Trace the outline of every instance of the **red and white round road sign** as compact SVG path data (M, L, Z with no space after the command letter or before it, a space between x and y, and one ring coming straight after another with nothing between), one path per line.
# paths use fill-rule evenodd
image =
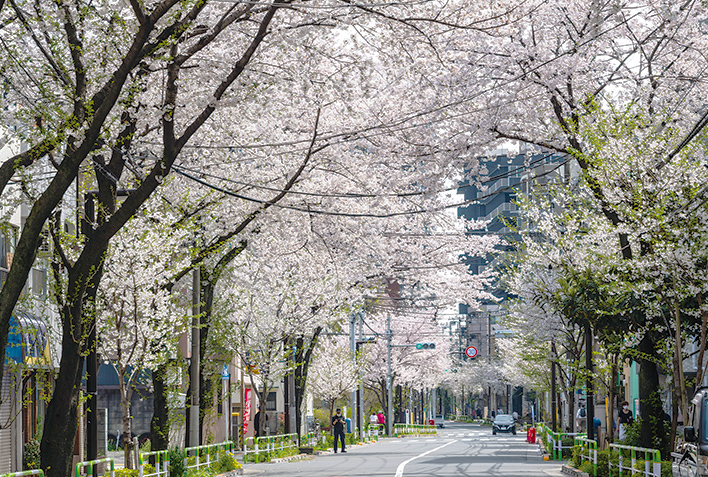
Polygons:
M478 351L474 346L470 346L466 348L465 353L468 358L474 358L477 356L478 352Z

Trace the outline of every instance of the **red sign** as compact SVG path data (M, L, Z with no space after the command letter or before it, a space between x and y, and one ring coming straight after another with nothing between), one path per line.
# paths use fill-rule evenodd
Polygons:
M477 356L478 352L478 351L474 346L470 346L466 348L465 353L468 358L474 358Z
M251 395L252 389L244 389L244 403L243 426L243 436L245 437L247 432L251 413Z

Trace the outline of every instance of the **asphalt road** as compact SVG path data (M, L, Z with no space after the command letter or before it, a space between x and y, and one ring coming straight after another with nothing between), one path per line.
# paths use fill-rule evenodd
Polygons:
M243 474L267 477L285 477L305 475L313 477L411 477L434 476L447 477L478 476L543 477L560 477L561 463L551 461L544 461L537 445L526 444L525 433L492 435L491 428L478 425L453 423L439 430L437 436L381 439L378 443L348 448L346 454L326 454L295 462L282 463L246 464Z

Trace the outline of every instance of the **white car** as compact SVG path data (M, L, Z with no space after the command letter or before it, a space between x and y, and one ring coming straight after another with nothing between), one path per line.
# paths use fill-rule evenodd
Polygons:
M434 424L438 427L440 428L444 428L444 416L442 415L436 415L435 418Z

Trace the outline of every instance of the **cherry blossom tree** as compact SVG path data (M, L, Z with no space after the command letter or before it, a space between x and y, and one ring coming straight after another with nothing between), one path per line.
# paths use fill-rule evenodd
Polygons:
M328 402L329 416L334 415L334 407L337 401L348 393L356 390L360 381L360 374L354 357L349 346L348 340L335 337L326 337L321 339L318 347L313 356L313 361L310 369L307 387L313 397Z
M104 3L86 11L78 4L38 4L30 8L16 2L3 12L14 17L2 33L10 38L5 71L13 88L10 100L25 107L12 110L10 120L23 123L22 133L30 148L3 164L2 191L19 168L35 175L50 170L51 177L46 188L24 188L32 207L19 240L10 275L0 295L0 334L5 340L9 316L31 266L43 225L61 202L83 163L90 169L81 177L89 190L98 188L98 194L86 194L89 200L97 199L97 218L88 220L86 241L76 243L79 254L68 253L56 239L58 270L69 275L60 302L65 324L63 360L55 394L49 408L48 435L70 435L77 424L77 385L84 353L93 345L80 338L93 327L90 308L101 276L101 262L110 240L158 187L187 147L211 146L217 134L220 148L227 137L216 124L233 124L232 105L241 105L242 129L251 140L262 141L268 136L256 124L280 124L262 122L263 101L281 85L274 82L275 72L294 71L293 65L317 65L319 75L303 74L287 77L295 82L303 80L301 91L307 91L318 77L327 78L332 72L307 55L288 66L287 52L314 52L325 45L343 49L320 31L332 31L332 12L321 14L324 9L286 9L279 3L266 6L214 3L184 4L173 0L142 5ZM60 474L67 472L70 439L43 440L43 467ZM405 160L386 170L408 185L427 175L437 180L449 171L445 164L402 177ZM307 102L291 88L284 93L297 117ZM293 31L304 32L311 48L292 49ZM281 138L299 130L295 120L279 130ZM354 88L365 100L371 93L350 81L344 88ZM126 190L126 200L116 205L117 189ZM207 122L215 125L210 134L200 135ZM336 20L359 23L345 13ZM390 20L380 12L372 17L385 23ZM377 189L390 190L392 182L381 182ZM332 169L347 172L346 164L333 164ZM57 220L54 232L59 238L62 224ZM349 51L357 52L357 45L348 44ZM360 111L370 111L364 100ZM333 58L325 54L313 58Z
M121 405L123 433L121 437L127 465L131 465L130 453L132 449L131 415L130 404L135 387L150 369L156 369L167 361L169 356L177 356L177 342L186 329L185 313L175 307L175 299L169 291L160 285L168 279L171 269L180 262L172 256L159 252L166 239L146 224L144 216L132 220L130 229L119 232L109 248L104 267L104 276L97 295L99 350L114 368L118 376Z
M367 327L376 335L376 342L367 346L364 354L365 364L364 385L376 395L382 409L387 409L388 369L390 364L392 375L390 386L392 390L395 384L419 390L435 388L445 380L446 370L451 370L450 341L435 322L433 312L406 313L406 304L382 305L384 309L378 310L378 314L367 314L365 320ZM390 318L391 328L391 363L388 362L387 322ZM436 343L435 349L416 349L416 343L431 343Z

